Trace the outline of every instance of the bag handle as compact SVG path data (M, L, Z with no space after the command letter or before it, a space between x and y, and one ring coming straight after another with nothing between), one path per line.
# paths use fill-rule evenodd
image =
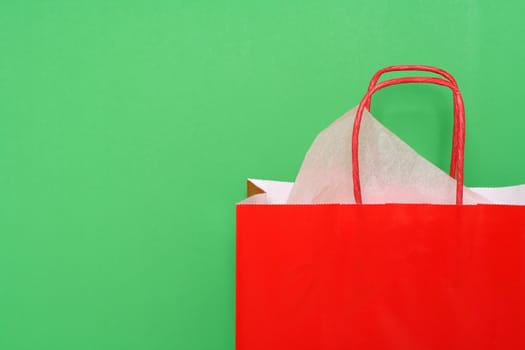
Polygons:
M406 71L411 71L430 72L441 76L456 86L458 85L455 79L449 72L437 67L424 65L396 65L394 66L388 66L377 71L371 79L368 88L369 91L375 86L383 74L391 72ZM453 151L457 146L457 122L458 112L454 103L454 116L453 139L452 152L449 172L450 176L456 178L457 172L457 160ZM372 97L364 107L370 112Z
M362 199L359 172L358 145L360 127L365 106L369 103L372 95L376 92L384 88L392 85L421 83L445 86L451 89L453 95L455 110L458 111L455 135L456 141L452 151L456 166L455 173L457 175L456 194L456 204L462 204L463 200L464 160L465 130L465 116L463 100L460 92L456 84L448 80L434 77L406 77L387 80L376 85L369 89L361 101L356 112L352 136L352 167L354 191L354 199L357 204L362 204Z
M457 83L455 79L451 74L444 70L440 68L431 66L423 65L396 65L394 66L389 66L381 69L377 71L371 79L368 88L368 90L372 89L377 83L380 78L383 74L391 72L404 71L412 71L429 72L434 73L440 75L444 78L452 83L457 86ZM371 98L365 107L370 111Z

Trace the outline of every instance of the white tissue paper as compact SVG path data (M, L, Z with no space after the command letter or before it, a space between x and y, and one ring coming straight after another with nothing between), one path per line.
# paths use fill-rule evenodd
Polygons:
M456 180L418 154L399 138L382 125L381 125L367 110L364 110L359 139L359 162L362 198L364 203L415 203L456 204ZM352 172L352 149L351 138L356 108L354 108L335 121L329 127L319 134L306 155L288 199L288 203L354 203ZM479 195L465 188L463 202L467 204L490 202Z
M456 204L456 180L421 156L399 138L376 120L366 109L363 114L359 139L359 163L363 204L408 203ZM318 135L306 155L297 177L295 183L260 180L248 180L265 193L255 194L241 204L292 204L355 203L353 189L352 166L352 133L356 107L338 119ZM491 203L510 204L525 204L525 185L500 188L482 188L470 189L464 186L463 204Z

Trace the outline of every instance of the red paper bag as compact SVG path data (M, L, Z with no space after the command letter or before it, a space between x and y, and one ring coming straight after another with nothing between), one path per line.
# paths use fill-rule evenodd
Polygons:
M352 158L354 204L238 204L237 212L236 349L241 350L315 349L320 350L365 349L525 349L525 205L462 205L463 177L464 112L457 84L449 75L445 79L425 77L404 78L389 80L379 84L373 83L357 110L354 125ZM455 102L455 123L451 175L457 175L456 204L441 205L420 203L408 204L361 204L358 143L360 119L374 92L389 85L415 82L445 85L453 90ZM430 69L422 66L409 67L404 66L397 69Z

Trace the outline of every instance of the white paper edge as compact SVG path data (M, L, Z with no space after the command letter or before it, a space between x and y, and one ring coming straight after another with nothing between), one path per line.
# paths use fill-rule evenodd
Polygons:
M264 193L252 196L238 203L239 204L286 204L289 195L293 186L293 182L278 181L257 179L248 179L252 184L261 189ZM469 188L473 191L486 198L495 204L520 205L525 205L525 184L521 185L500 187L479 187Z

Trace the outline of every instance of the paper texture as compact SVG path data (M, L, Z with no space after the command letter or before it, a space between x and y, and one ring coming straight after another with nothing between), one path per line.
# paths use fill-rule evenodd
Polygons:
M447 174L418 154L414 150L381 124L365 110L363 114L359 142L360 173L363 204L408 203L455 204L456 181ZM264 192L245 199L241 204L296 204L355 203L353 194L351 138L356 107L346 113L318 135L305 157L295 183L289 182L249 179L250 184ZM502 204L525 205L525 185L503 187L473 188L464 187L464 204Z
M480 187L476 188L471 188L471 190L488 199L495 204L504 204L525 205L525 185L516 185L518 186L494 187L488 187L484 188Z
M240 204L286 204L290 193L293 187L294 183L290 182L253 179L248 179L248 182L254 184L263 191L263 193L252 196L239 203ZM525 184L523 185L500 187L484 187L470 188L471 191L475 192L494 204L521 205L525 205Z
M399 138L382 125L365 110L363 114L359 142L359 160L362 196L364 204L391 203L413 203L456 204L456 182L450 176L418 154ZM354 203L352 171L351 139L356 108L346 113L318 135L305 157L304 161L289 196L287 203L291 204L298 203ZM488 200L465 187L464 192L464 204L489 203Z

